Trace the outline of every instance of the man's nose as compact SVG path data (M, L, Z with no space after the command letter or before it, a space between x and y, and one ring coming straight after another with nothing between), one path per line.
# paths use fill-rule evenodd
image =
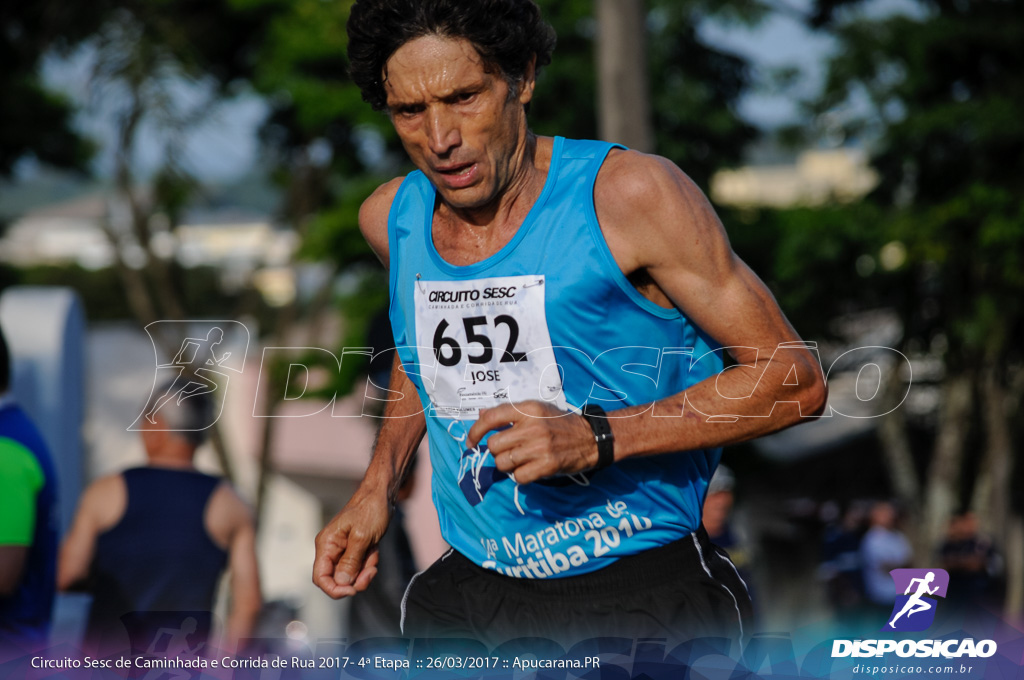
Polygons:
M429 111L427 124L428 128L427 133L430 150L436 155L441 156L446 154L461 143L461 137L457 122L451 113L442 109Z

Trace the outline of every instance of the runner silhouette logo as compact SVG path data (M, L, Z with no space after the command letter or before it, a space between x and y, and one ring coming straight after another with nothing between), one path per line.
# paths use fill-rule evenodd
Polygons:
M131 431L140 431L145 427L167 431L201 431L209 428L220 418L224 404L223 397L233 375L242 375L249 342L248 329L238 321L228 320L208 321L155 321L145 327L154 351L155 369L150 397L144 410L127 429ZM189 427L177 426L170 420L158 421L157 417L170 403L181 405L184 401L202 395L209 395L215 405L204 422L191 422Z
M931 626L934 620L937 604L935 597L946 597L950 577L945 570L933 568L931 569L896 569L889 572L896 585L896 599L884 631L916 632L925 630Z

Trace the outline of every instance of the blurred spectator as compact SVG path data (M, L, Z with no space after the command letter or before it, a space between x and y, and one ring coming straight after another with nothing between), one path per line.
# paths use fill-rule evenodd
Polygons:
M45 646L49 630L53 602L57 552L57 494L55 469L47 448L39 432L10 394L11 360L6 342L0 328L0 652L6 644L29 647Z
M726 465L719 465L710 481L704 503L702 520L711 542L727 551L734 564L742 570L749 562L744 542L737 534L731 522L731 517L735 499L734 493L735 477L731 470Z
M864 602L864 586L860 550L860 545L866 529L866 511L861 503L853 502L840 517L838 504L830 503L823 507L822 514L826 524L822 546L822 562L819 568L819 577L824 581L827 598L834 612L841 617L857 612Z
M749 571L751 560L748 538L732 523L732 514L735 498L734 490L735 484L735 477L731 469L724 465L720 464L710 480L703 507L702 522L712 544L725 551L728 557L732 562L752 598L751 580Z
M989 539L979 534L977 517L971 512L967 511L954 516L951 520L947 537L939 551L940 566L949 573L950 583L956 586L949 589L947 600L954 605L959 605L989 601L996 597L996 585L1002 570L1002 560Z
M863 569L865 589L869 602L883 609L888 613L892 606L896 595L895 586L889 572L894 569L908 567L912 558L912 550L908 540L896 527L897 515L895 507L889 502L881 501L874 504L870 513L870 526L861 543L860 552Z
M60 555L58 585L62 590L82 585L94 595L84 643L88 649L102 653L125 648L126 639L134 649L148 650L156 640L146 640L147 635L189 624L190 650L206 642L212 623L212 611L219 579L226 566L230 571L231 603L225 641L228 652L252 632L261 604L252 513L227 482L194 470L193 457L211 421L212 401L207 394L189 395L153 408L156 399L167 391L167 386L155 391L144 412L153 416L153 422L143 418L141 434L149 464L97 480L84 493L75 519Z

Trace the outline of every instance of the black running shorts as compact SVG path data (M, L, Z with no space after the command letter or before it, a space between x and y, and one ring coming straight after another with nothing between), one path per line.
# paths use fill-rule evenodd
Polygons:
M593 637L663 638L675 642L701 637L742 638L752 613L748 590L725 552L710 543L704 528L674 543L620 559L600 571L572 577L541 579L513 578L475 565L453 549L411 580L402 601L402 628L404 636L429 638L452 637L476 639L492 647L518 637L542 637L569 644Z

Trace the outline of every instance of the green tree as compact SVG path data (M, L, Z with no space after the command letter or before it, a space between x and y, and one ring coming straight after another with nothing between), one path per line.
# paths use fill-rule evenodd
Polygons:
M1007 553L1009 574L1008 613L1018 614L1024 602L1024 532L1011 489L1020 475L1014 452L1022 433L1017 414L1024 391L1024 357L1016 338L1024 329L1024 209L1020 199L1024 181L1024 45L1024 18L1018 3L921 0L911 14L873 15L858 11L858 2L821 0L810 22L833 33L839 45L829 63L823 94L810 110L831 129L869 145L882 181L864 204L847 210L785 211L768 220L781 227L774 274L813 281L818 290L806 289L805 299L787 307L793 316L822 320L856 308L887 307L896 310L904 328L900 349L909 354L938 356L942 360L941 397L924 475L916 475L902 412L896 411L879 426L895 488L915 517L913 527L920 560L928 560L942 539L950 514L971 505ZM857 282L855 295L816 266L831 260ZM821 245L809 247L803 264L784 255L820 235ZM837 238L849 252L835 260ZM796 265L792 272L778 271L788 262ZM861 220L861 229L851 228L851 219Z
M710 18L749 25L759 22L767 13L758 3L739 0L718 3L699 0L648 0L647 45L655 151L675 162L702 187L707 187L710 176L718 168L738 164L747 145L757 137L757 130L737 115L738 101L753 85L749 64L742 57L722 50L707 42L697 30L700 22ZM539 0L539 5L559 36L552 63L541 75L530 116L532 128L539 134L597 138L597 94L594 43L596 28L592 2L581 0L566 2Z
M143 325L155 320L196 318L202 306L191 293L205 277L195 272L188 276L153 245L159 232L172 232L178 225L184 208L200 194L201 185L182 162L184 140L189 130L213 112L251 76L253 51L262 40L272 7L237 9L225 0L197 4L183 0L109 0L88 8L81 26L69 26L64 29L87 45L86 55L93 61L89 88L100 95L84 106L91 107L102 101L114 125L113 146L113 199L123 211L111 211L103 225L115 253L115 268L132 314ZM134 155L145 133L164 144L162 165L151 176L140 175ZM232 477L231 457L216 425L210 434L225 476ZM61 17L68 13L54 5L47 10ZM191 88L192 97L182 95L183 88ZM174 345L163 349L174 352Z
M4 5L0 12L0 105L0 178L9 176L16 162L29 154L54 167L83 170L93 151L91 144L74 131L72 124L73 106L66 98L47 89L42 82L39 69L44 56L53 51L68 51L92 34L104 17L104 4L85 6L48 1L38 2L15 0Z

